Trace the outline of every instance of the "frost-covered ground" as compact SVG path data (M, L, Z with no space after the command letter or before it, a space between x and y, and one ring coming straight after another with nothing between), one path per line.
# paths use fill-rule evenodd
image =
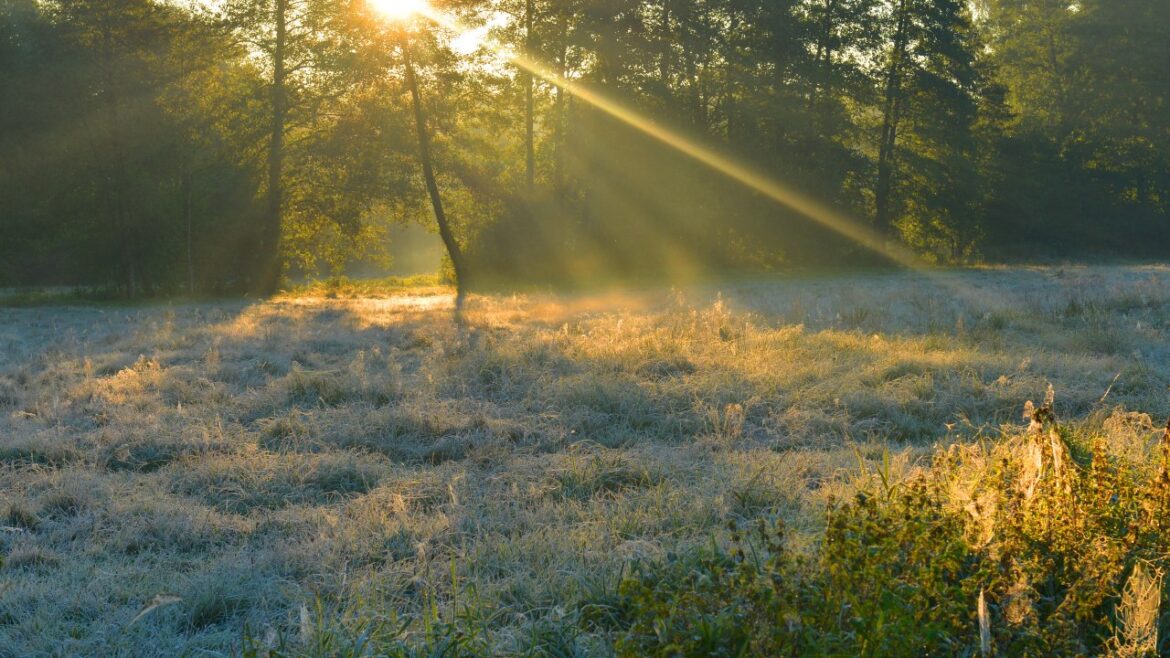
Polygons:
M759 282L588 297L473 297L468 327L451 322L449 295L400 293L355 299L288 297L265 303L0 309L0 656L118 656L231 655L246 627L256 639L309 636L334 623L381 620L417 635L428 618L477 617L498 652L518 651L547 635L582 653L605 655L610 641L604 615L626 564L696 542L720 541L728 521L780 515L813 539L825 500L848 489L857 464L892 447L903 464L934 443L995 436L1052 382L1063 417L1101 424L1120 407L1164 418L1170 411L1170 268L1112 267L899 274Z

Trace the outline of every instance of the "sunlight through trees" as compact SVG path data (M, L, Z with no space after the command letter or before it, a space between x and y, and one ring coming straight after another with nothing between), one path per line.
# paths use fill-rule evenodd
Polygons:
M391 20L401 20L406 19L424 12L429 8L425 0L368 0L369 5L377 12L382 15Z
M1093 255L1161 256L1170 248L1170 125L1166 121L1165 40L1149 29L1168 18L1157 3L1141 2L1123 11L1107 3L981 3L904 0L648 0L620 4L607 0L489 0L425 3L420 0L226 0L214 3L3 0L0 24L0 82L8 91L0 111L0 284L84 284L127 296L242 291L269 293L287 281L384 267L389 226L400 222L433 226L436 195L448 220L447 248L478 281L580 284L635 277L674 279L729 272L764 272L813 266L972 262ZM427 127L433 182L421 160L416 115L421 108ZM408 52L419 103L408 85Z

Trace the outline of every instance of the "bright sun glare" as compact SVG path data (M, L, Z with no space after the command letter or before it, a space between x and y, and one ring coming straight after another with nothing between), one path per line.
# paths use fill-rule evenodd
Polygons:
M424 13L428 8L426 0L367 0L370 7L387 18L394 20L404 20L418 14Z

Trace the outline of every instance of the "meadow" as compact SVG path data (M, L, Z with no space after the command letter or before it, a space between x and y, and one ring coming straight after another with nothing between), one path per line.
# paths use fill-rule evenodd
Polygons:
M829 276L646 289L618 294L472 296L465 326L452 322L449 290L312 290L258 302L0 307L0 656L217 656L280 646L289 655L340 655L365 637L398 638L406 646L424 646L440 626L458 626L494 655L611 655L619 631L609 619L632 565L730 539L729 525L783 519L796 546L814 546L825 529L825 507L855 490L862 471L881 463L896 473L917 469L936 447L990 440L1022 430L1025 401L1042 401L1051 383L1059 417L1089 432L1119 427L1143 413L1147 431L1170 417L1170 267L1137 266L1009 269Z

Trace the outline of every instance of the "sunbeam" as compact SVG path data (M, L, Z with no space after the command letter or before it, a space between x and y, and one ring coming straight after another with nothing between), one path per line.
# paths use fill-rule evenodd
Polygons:
M903 245L884 239L878 232L819 201L753 168L658 123L640 112L586 84L571 80L538 61L486 38L482 44L518 67L569 93L592 106L677 151L778 203L902 267L922 273L931 273L934 266ZM1001 296L990 296L938 273L932 273L930 280L959 296L992 309L1003 308L1011 304ZM416 13L457 35L464 34L473 29L463 25L454 18L426 4Z
M718 152L657 123L639 112L583 83L570 80L538 61L485 39L485 45L508 59L511 63L568 92L605 113L777 202L904 267L915 269L925 269L930 265L905 247L887 242L878 233L818 201ZM449 16L425 5L418 9L419 14L457 34L463 34L471 30Z

